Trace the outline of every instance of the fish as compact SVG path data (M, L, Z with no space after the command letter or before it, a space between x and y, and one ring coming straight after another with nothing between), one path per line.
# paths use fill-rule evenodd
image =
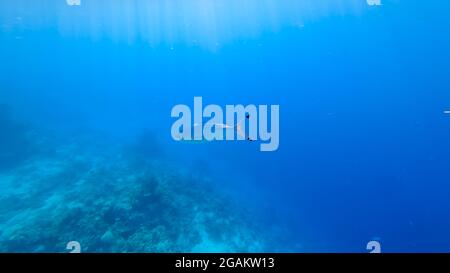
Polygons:
M241 136L245 137L245 134L242 129L241 123L240 123L235 126L228 125L228 124L217 123L213 125L219 129L233 129ZM189 140L181 139L176 140L187 144L202 144L206 143L211 142L211 140L201 139L202 140L188 139ZM195 122L193 127L197 127L201 125L198 124L196 123ZM252 141L250 138L247 138L247 140Z

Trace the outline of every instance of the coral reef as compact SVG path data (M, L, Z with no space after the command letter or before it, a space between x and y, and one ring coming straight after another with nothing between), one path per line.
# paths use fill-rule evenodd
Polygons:
M242 208L230 201L215 189L207 175L193 172L191 170L169 165L157 157L138 165L130 159L129 153L116 145L87 145L75 138L69 143L55 147L53 154L38 154L16 166L0 172L0 252L67 252L66 245L69 241L79 241L82 252L235 252L264 251L264 237L252 223L251 216Z

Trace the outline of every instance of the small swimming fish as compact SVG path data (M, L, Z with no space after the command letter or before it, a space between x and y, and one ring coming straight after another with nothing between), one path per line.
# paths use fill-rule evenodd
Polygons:
M242 123L245 121L242 121L237 124L238 125L233 126L226 124L218 123L214 124L214 126L220 129L234 129L237 133L239 135L245 138L245 135L244 131L242 129ZM188 141L192 141L201 142L204 140L186 140ZM194 123L193 126L196 127L200 126L200 124L196 123ZM246 114L246 118L247 120L251 117L250 116L249 114ZM249 137L246 138L249 141L254 141Z

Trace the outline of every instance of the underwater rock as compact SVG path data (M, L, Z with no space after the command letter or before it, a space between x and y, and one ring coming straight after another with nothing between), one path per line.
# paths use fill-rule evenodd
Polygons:
M29 137L30 128L19 122L14 119L9 108L4 105L0 105L0 171L14 167L25 159L30 155L32 146Z
M156 159L161 160L164 156L164 152L162 146L159 142L158 137L156 133L150 130L144 130L142 133L138 134L133 142L125 147L124 148L124 152L128 158L135 166L139 168L144 166L148 161Z
M221 250L246 252L247 251L263 251L265 235L256 232L250 216L242 211L237 204L233 204L211 187L210 178L190 170L183 170L178 166L170 166L161 160L143 162L139 165L135 164L133 155L117 156L121 148L97 145L81 145L67 143L62 147L53 147L66 152L36 155L7 174L0 173L0 186L5 189L0 194L0 206L8 207L0 216L0 252L66 252L66 243L74 240L81 243L83 251L89 248L89 252L181 252ZM11 203L21 204L11 207Z

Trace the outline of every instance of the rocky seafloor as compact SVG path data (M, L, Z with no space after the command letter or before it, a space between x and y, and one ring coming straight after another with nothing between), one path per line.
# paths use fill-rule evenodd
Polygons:
M80 242L82 252L263 252L266 248L265 236L253 221L250 213L216 189L208 175L197 173L188 168L170 164L158 156L141 156L132 149L127 149L119 145L100 144L73 137L60 142L46 139L39 141L33 135L35 149L29 149L11 164L0 169L0 252L68 252L66 246L69 241ZM7 158L14 150L12 146L28 145L25 140L18 144L13 135L8 139L4 136L2 150L9 149L2 162L13 162ZM18 130L11 133L17 134L26 132Z
M207 177L197 176L188 171L165 165L157 160L150 160L138 168L112 150L107 153L94 152L84 155L75 144L60 149L51 157L33 157L13 169L0 173L0 251L13 252L64 252L68 241L79 241L84 252L149 252L262 251L264 246L255 230L255 226L247 220L244 210L215 191L213 187L209 186Z

